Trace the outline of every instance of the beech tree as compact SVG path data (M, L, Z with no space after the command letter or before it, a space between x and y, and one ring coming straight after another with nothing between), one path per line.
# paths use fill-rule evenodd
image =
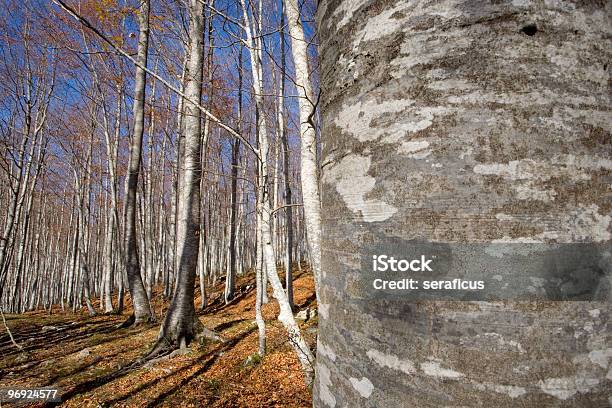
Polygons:
M0 107L2 128L1 215L4 227L0 252L0 306L16 313L41 307L49 311L123 314L125 308L132 314L122 326L153 321L153 308L171 299L162 321L159 338L148 358L185 346L202 335L219 340L220 336L202 326L197 316L236 302L249 294L251 276L255 277L257 294L254 314L260 331L259 355L266 354L266 322L263 315L269 289L280 306L279 316L289 343L297 354L309 384L312 378L314 356L293 315L293 268L305 273L304 264L317 259L314 249L303 241L315 232L306 232L302 199L299 148L299 100L308 100L309 115L314 110L313 89L294 96L295 66L285 59L285 24L280 2L233 3L196 0L172 3L129 0L119 2L26 0L29 5L2 23L6 40L0 46L9 57L0 69L2 97L14 104ZM225 284L224 297L210 299L206 287ZM312 166L317 167L316 147L310 147ZM36 28L36 35L22 35L25 27ZM124 301L127 286L132 302ZM317 119L307 117L311 129ZM278 273L284 269L284 286Z
M288 333L290 343L295 350L304 371L307 383L312 382L312 376L314 357L303 338L299 327L295 321L287 295L284 291L276 269L276 258L274 252L271 224L272 209L270 205L269 190L269 151L267 129L263 115L264 109L263 98L264 90L262 74L262 45L261 38L254 35L256 25L252 23L245 1L241 0L244 19L244 26L247 48L250 59L254 97L257 108L260 113L257 117L258 139L258 192L257 205L258 223L257 227L260 235L258 242L261 248L264 273L268 278L273 290L273 294L280 307L279 320L285 327ZM261 290L266 291L265 283L262 278Z
M194 287L198 255L200 228L201 128L201 114L197 104L201 99L203 52L202 34L204 26L203 4L197 0L189 0L189 56L186 79L184 109L184 144L179 154L179 177L181 181L178 193L176 238L177 246L177 280L176 289L160 332L160 339L184 347L196 336L201 325L195 312L194 299Z
M319 167L317 159L317 141L314 123L315 110L317 103L310 76L311 71L309 66L308 53L308 44L305 37L299 5L297 0L283 0L287 16L287 24L291 40L291 47L295 71L295 83L299 98L299 113L301 148L301 154L300 158L301 170L302 199L304 207L304 215L312 266L314 271L315 281L317 285L321 274L321 201L319 189Z
M609 398L607 368L588 357L604 351L607 333L599 313L610 313L606 302L560 301L404 301L370 296L355 283L364 278L374 246L382 252L391 239L404 249L417 248L418 243L456 248L465 243L484 249L504 243L509 257L518 245L527 243L563 248L563 244L581 244L603 260L610 241L610 203L604 191L610 168L610 145L600 136L610 129L608 61L611 55L607 31L609 8L604 2L497 2L401 1L390 3L321 1L318 13L322 97L323 169L322 186L323 208L322 274L320 285L320 317L314 405L322 407L359 406L605 406ZM536 250L519 262L509 264L509 275L498 275L512 286L523 268L543 256Z
M3 207L7 209L3 219L4 224L0 241L0 299L5 293L6 284L11 271L12 259L16 242L21 242L17 255L17 265L12 274L14 281L9 286L13 288L10 310L17 311L21 309L17 305L21 299L16 292L22 285L24 246L27 241L34 194L46 152L47 139L45 135L51 98L55 87L56 72L51 60L46 60L38 44L32 44L33 24L27 17L22 30L15 33L16 41L7 42L7 47L17 48L17 43L22 49L3 48L4 63L3 74L8 78L7 85L3 90L3 95L8 102L3 106L2 135ZM21 53L22 59L17 58Z
M134 96L133 113L134 121L126 181L125 222L125 249L127 274L130 292L133 302L135 323L147 322L153 318L144 285L142 280L140 259L138 251L136 229L136 198L139 174L142 160L142 143L144 131L144 105L146 85L146 70L148 56L150 0L142 0L138 12L139 26L138 49L137 62L141 65L136 67L136 77L134 87Z

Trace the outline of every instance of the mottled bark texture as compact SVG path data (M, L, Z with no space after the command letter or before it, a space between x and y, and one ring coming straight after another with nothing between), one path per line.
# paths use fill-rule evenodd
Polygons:
M177 282L173 298L163 323L159 336L174 347L178 346L182 348L196 338L203 328L195 312L194 299L194 289L199 247L200 219L201 142L207 143L201 140L201 112L194 102L200 103L202 93L203 35L204 22L203 5L199 0L190 0L189 5L190 24L189 28L190 48L187 79L185 93L189 100L185 100L184 128L185 136L183 141L182 152L179 162L181 178L177 208L176 248Z
M544 242L608 242L610 238L610 112L608 64L610 60L610 4L603 1L322 1L318 9L323 123L323 239L320 323L314 403L316 407L571 407L608 407L612 375L610 368L611 346L607 327L610 304L589 302L429 302L393 304L361 298L352 285L359 277L361 251L369 243L388 236L443 242L539 241Z
M149 303L141 275L141 269L137 243L136 218L137 191L139 174L142 158L142 142L144 131L144 104L146 88L146 73L144 69L137 67L135 80L133 109L134 121L127 175L126 180L125 223L125 248L128 283L134 309L135 323L146 322L152 319L152 315ZM139 23L138 53L137 60L141 66L146 67L147 62L149 35L149 0L141 1L138 13Z

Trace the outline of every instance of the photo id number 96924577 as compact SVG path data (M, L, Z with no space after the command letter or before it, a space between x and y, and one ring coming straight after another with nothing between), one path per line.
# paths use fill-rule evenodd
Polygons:
M33 402L37 401L54 402L60 402L61 391L57 388L38 388L16 387L7 387L5 388L0 388L0 402L26 402L24 401Z

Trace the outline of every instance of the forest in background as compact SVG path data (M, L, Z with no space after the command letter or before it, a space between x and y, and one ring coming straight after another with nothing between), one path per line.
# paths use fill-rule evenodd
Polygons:
M2 10L1 121L0 387L60 386L64 406L398 406L597 407L611 405L610 329L611 148L610 75L612 3L599 1L319 0L316 5L294 1L214 3L207 0L100 2L58 0L7 2ZM454 261L431 269L466 276L487 271L495 273L484 285L522 296L498 299L457 292L457 301L394 299L367 290L369 259L394 248L422 257L429 246ZM316 376L312 379L316 344Z
M320 265L320 219L316 53L313 23L314 3L292 1L237 1L191 0L186 1L114 0L45 1L29 0L19 3L10 1L0 12L0 104L0 215L3 227L0 245L0 302L3 313L16 314L43 309L49 313L86 312L90 316L129 313L118 329L160 323L159 336L140 361L159 359L198 340L229 341L221 333L203 325L197 314L211 305L210 291L222 284L221 302L230 306L251 290L236 286L238 278L253 276L253 314L257 324L259 358L266 354L266 322L261 311L273 295L279 308L275 313L298 360L307 385L312 381L314 356L295 318L294 274L312 272L315 284Z

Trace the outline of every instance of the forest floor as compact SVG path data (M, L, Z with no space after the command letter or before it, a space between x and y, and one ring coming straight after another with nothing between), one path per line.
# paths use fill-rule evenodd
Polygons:
M124 329L116 327L130 315L129 304L123 315L102 315L88 317L84 308L79 314L59 312L30 312L20 315L6 315L6 321L16 341L25 351L20 352L11 342L4 326L0 325L0 387L57 387L61 389L63 407L248 407L306 407L312 405L310 392L302 377L299 363L287 340L286 332L277 320L278 305L269 293L270 302L262 308L267 327L267 355L261 361L253 356L258 347L258 335L254 317L255 304L254 275L244 275L237 280L237 300L226 306L223 301L223 283L208 289L209 302L205 310L197 314L207 328L218 331L227 339L226 343L212 342L192 345L190 353L143 366L132 365L137 359L147 353L156 341L160 323ZM296 273L294 284L296 309L316 308L312 273ZM312 350L316 342L317 316L299 324ZM154 306L157 316L167 309L168 303L156 292ZM196 309L200 304L199 296L196 300Z

